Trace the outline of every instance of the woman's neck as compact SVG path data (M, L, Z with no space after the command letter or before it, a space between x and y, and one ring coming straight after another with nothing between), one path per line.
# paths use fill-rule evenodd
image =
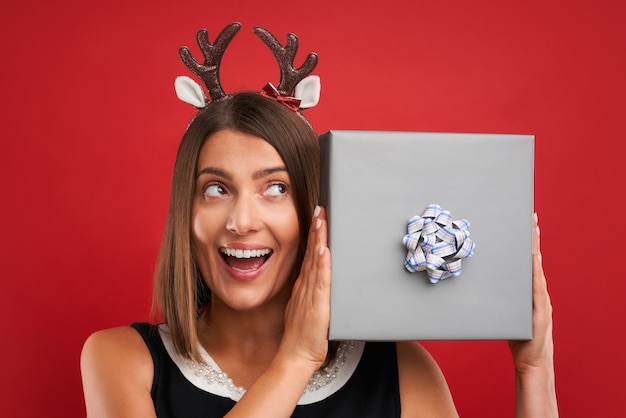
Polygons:
M265 370L276 354L284 331L284 319L286 300L271 304L267 304L251 311L237 311L230 308L221 301L215 298L201 315L198 326L198 335L201 344L221 369L231 377L237 386L250 387Z
M214 299L200 317L198 331L200 341L209 354L227 353L242 358L266 357L270 351L272 358L278 347L284 330L284 318L286 302L278 298L274 303L266 304L253 310L241 311L233 310L218 299Z

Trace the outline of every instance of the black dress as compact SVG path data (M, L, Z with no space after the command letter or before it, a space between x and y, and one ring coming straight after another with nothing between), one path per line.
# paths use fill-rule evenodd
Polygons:
M322 400L312 403L296 406L291 417L321 417L325 418L342 417L375 418L400 417L400 402L397 361L395 343L366 343L360 360L352 375L342 387ZM135 323L131 325L140 333L149 349L154 363L154 378L151 393L157 416L161 418L199 418L222 417L236 404L235 400L208 392L194 385L184 376L167 351L156 326L145 323Z

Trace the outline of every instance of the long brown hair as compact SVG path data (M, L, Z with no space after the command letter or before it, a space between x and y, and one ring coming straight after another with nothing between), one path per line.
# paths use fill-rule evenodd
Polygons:
M156 320L159 313L169 328L174 345L183 356L199 360L197 325L199 309L210 301L210 291L204 282L193 254L191 225L192 209L198 156L203 145L210 136L221 130L228 129L252 135L264 139L275 148L285 163L293 187L300 230L300 238L298 256L294 269L299 269L306 249L306 241L313 211L319 197L319 147L316 133L306 119L299 113L293 112L284 105L255 93L236 93L224 99L210 104L193 118L181 141L175 162L168 214L156 272L153 305L153 314Z

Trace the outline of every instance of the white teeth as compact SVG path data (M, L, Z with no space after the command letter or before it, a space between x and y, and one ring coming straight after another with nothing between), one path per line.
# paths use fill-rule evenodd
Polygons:
M262 257L270 253L270 249L247 250L228 248L220 248L221 252L227 256L238 258L251 258Z

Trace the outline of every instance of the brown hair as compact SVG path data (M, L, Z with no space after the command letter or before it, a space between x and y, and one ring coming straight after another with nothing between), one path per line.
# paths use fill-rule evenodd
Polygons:
M306 241L313 211L319 197L319 147L316 133L306 119L299 113L293 112L284 105L255 93L238 93L210 104L193 118L181 141L175 162L169 208L156 274L153 304L153 313L156 318L158 311L169 328L174 345L183 356L199 360L197 326L199 308L209 303L210 291L204 282L193 254L191 225L192 209L198 156L203 145L210 136L221 130L228 129L256 136L265 140L275 148L283 160L292 183L300 229L300 238L298 256L294 268L297 275L306 247Z

